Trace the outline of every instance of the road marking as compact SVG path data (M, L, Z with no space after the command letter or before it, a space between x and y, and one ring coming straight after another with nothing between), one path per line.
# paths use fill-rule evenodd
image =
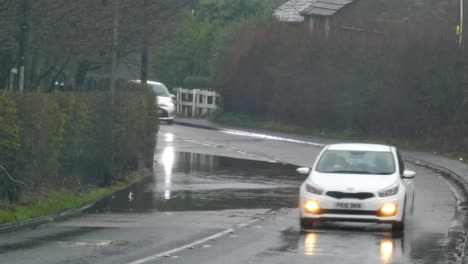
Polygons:
M260 158L264 161L272 163L277 163L278 161L274 159L265 156L261 156L250 153L248 153L236 148L227 146L212 144L199 141L187 138L179 137L181 139L185 141L201 145L210 147L228 149L226 150L232 151L237 153L255 158Z
M140 259L129 263L127 264L140 264L166 256L170 255L188 248L192 248L200 244L204 243L208 241L213 240L228 234L234 232L234 229L228 229L218 233L185 245L160 253Z
M291 143L304 144L313 146L318 147L323 147L327 144L323 144L309 141L305 141L296 139L281 137L268 135L264 134L248 132L237 130L221 130L221 132L234 135L250 137L258 138L268 140L273 140L286 142Z

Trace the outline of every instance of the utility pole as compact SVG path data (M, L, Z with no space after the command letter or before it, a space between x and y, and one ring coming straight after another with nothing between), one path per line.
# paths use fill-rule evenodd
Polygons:
M24 92L24 88L25 76L26 76L25 71L27 70L25 66L26 58L29 54L29 21L31 9L31 5L30 0L23 0L22 5L20 17L21 17L20 22L20 37L19 42L18 65L18 69L17 86L20 92Z
M111 99L112 105L114 102L115 86L117 70L117 65L118 67L117 61L118 39L119 25L120 13L119 15L120 4L120 0L114 0L113 21L113 31L112 52L112 56L111 77L111 82L110 86L111 94Z
M141 84L146 84L148 79L149 49L149 32L148 18L149 12L147 11L148 7L147 0L142 0L142 17L143 15L142 28L143 33L142 40L141 61L140 76L140 80Z
M463 23L464 9L464 0L460 0L459 7L460 12L459 17L459 23L457 32L458 36L458 43L459 47L462 47L463 35L463 27L464 21Z

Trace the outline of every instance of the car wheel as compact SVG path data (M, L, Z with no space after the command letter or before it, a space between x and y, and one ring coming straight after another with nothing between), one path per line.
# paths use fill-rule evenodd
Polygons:
M392 224L392 231L395 232L403 232L405 227L404 221L400 221L402 222L397 222Z
M300 227L303 229L309 229L313 227L313 220L310 219L300 218Z
M167 124L170 125L172 125L174 121L175 120L167 120Z

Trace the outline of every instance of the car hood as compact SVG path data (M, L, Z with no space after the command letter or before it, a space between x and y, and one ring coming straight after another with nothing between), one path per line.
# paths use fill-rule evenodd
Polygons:
M157 100L159 104L162 104L173 103L173 101L171 97L161 96L157 96Z
M398 179L397 174L387 175L358 174L346 174L338 173L340 174L324 173L313 173L307 180L307 182L327 190L354 192L365 191L378 191L385 188L390 186L395 183Z

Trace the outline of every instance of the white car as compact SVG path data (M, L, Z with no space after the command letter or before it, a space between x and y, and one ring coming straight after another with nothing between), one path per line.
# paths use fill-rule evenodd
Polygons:
M157 97L158 108L159 114L159 119L167 122L169 125L173 123L175 118L175 106L173 98L176 96L170 94L166 86L160 82L152 81L147 81L147 83L155 93ZM140 79L135 81L135 83L141 83Z
M400 154L396 148L391 146L370 144L335 144L324 147L312 168L300 168L296 171L309 176L300 187L300 223L302 228L310 228L315 221L348 221L390 223L394 231L404 231L405 214L412 213L415 189L412 180L416 173L405 169L404 163Z

